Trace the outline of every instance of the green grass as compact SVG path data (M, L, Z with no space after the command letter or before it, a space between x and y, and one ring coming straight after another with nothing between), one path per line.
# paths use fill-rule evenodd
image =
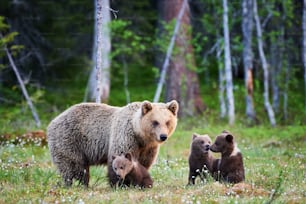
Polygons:
M108 186L105 166L96 166L91 168L91 178L89 188L84 188L76 183L70 188L63 187L61 179L51 161L47 146L22 144L15 145L9 142L0 146L0 203L123 203L267 203L272 200L276 203L305 203L306 197L306 179L305 175L306 153L306 130L304 126L292 126L271 128L264 126L251 127L247 128L240 125L229 127L225 125L212 125L203 119L192 120L180 120L177 130L171 138L161 147L157 162L150 171L152 177L154 181L154 188L142 190L136 188L122 189L113 189ZM224 129L229 129L234 135L239 147L243 154L246 175L245 192L242 187L226 184L222 184L209 179L204 183L198 180L196 186L186 186L188 174L188 165L187 161L192 132L207 133L213 138Z

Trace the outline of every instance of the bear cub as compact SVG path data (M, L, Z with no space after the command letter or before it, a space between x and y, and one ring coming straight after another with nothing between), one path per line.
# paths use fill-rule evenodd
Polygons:
M153 186L153 181L149 174L148 170L142 165L133 158L131 153L125 153L127 154L122 154L118 156L113 156L113 158L112 167L119 180L117 183L118 186L124 186L124 185L128 186L132 185L134 186L138 186L142 188L152 188Z
M217 136L214 143L210 146L210 151L221 153L221 157L220 161L218 161L217 169L219 174L217 180L219 180L231 183L237 183L241 182L245 180L245 174L243 162L243 158L242 154L238 148L236 143L234 142L234 138L232 134L228 131L224 130L221 134L222 135Z
M213 175L216 170L216 163L218 163L217 159L214 158L210 151L211 140L209 136L207 135L200 135L196 133L194 133L192 137L192 140L190 149L189 160L188 158L189 166L189 172L188 185L190 185L195 184L195 180L198 175L203 181L208 176L210 175L208 174Z

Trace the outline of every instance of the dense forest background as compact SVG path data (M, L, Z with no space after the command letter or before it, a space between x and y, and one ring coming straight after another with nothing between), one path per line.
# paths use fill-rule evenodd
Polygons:
M51 118L69 106L83 101L90 73L93 67L92 59L95 34L94 30L95 18L95 1L87 1L75 0L71 1L27 0L9 1L1 1L0 12L1 47L0 56L0 111L2 126L9 125L18 126L21 121L29 120L31 114L4 48L8 47L25 85L40 117L48 123ZM130 101L153 100L165 55L176 21L167 15L173 11L173 17L177 15L180 7L172 6L170 2L181 5L183 1L152 1L126 1L110 0L111 22L109 26L111 31L110 76L110 93L106 103L121 106ZM303 61L303 1L297 0L288 1L280 0L258 0L257 4L262 30L264 49L269 66L270 99L276 119L276 124L295 124L304 125L306 112L304 70ZM188 5L189 27L183 29L187 31L185 42L192 47L192 66L187 63L187 70L195 74L198 78L201 106L185 116L199 115L215 122L228 122L221 113L220 94L220 69L224 68L223 35L223 6L221 1L209 0L189 0ZM242 27L243 21L243 1L234 0L227 3L228 11L232 77L235 105L236 123L251 125L269 122L264 103L264 80L261 60L257 47L255 22L253 27L251 44L252 52L252 94L256 115L249 120L246 111L246 95L244 59L243 51L245 46ZM186 99L169 96L167 89L163 91L160 101L176 99L182 104ZM168 73L166 83L175 86L174 82L178 80L177 75ZM173 56L177 55L179 46L175 46ZM173 64L181 57L171 59ZM185 54L187 62L191 55Z

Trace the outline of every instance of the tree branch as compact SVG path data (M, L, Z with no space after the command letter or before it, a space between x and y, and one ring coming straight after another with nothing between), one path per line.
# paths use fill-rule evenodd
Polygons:
M41 123L38 115L36 111L28 94L22 79L12 57L6 46L4 46L5 51L7 55L11 65L14 71L20 85L24 96L26 99L27 103L29 106L32 112L32 114L36 123L36 126L39 127L40 127ZM2 35L1 36L2 38Z

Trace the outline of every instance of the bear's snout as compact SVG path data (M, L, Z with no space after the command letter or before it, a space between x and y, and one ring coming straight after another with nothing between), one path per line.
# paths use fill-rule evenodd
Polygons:
M208 144L205 145L205 150L208 151L210 150L210 145Z
M167 139L167 135L165 134L161 134L160 137L161 142L162 141L166 141Z
M210 146L210 150L214 152L216 152L216 149L215 151L213 146Z

